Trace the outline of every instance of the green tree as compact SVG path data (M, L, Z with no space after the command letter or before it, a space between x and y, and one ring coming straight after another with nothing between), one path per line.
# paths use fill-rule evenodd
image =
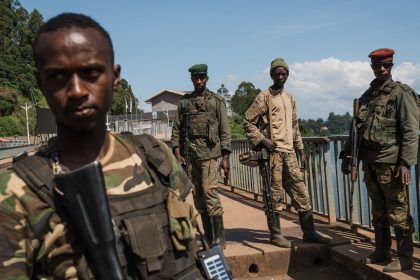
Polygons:
M1 87L0 88L0 116L8 116L13 114L15 110L15 106L17 105L17 91Z
M305 137L314 136L326 136L327 133L328 135L328 130L323 130L324 127L327 127L325 121L321 118L316 119L318 120L310 119L306 120L302 119L299 119L299 126L301 133L302 136L307 136Z
M0 117L0 136L3 137L9 136L24 135L25 133L24 127L16 116L6 116L4 117Z
M114 115L122 115L127 113L128 115L130 112L130 99L132 103L131 107L132 109L132 113L134 113L137 105L139 101L135 98L130 85L129 84L127 80L123 79L122 79L116 90L114 92L113 101L111 109L111 114Z
M246 139L246 135L243 126L243 118L238 115L239 114L234 113L232 117L229 118L230 130L232 139Z
M332 112L331 112L328 117L327 121L327 125L331 134L334 135L339 135L348 134L350 125L352 118L352 116L347 112L346 114L342 115L337 115Z
M41 14L36 10L29 14L20 4L19 1L7 0L0 0L0 13L2 17L0 21L0 82L3 86L11 88L19 89L23 95L30 97L30 89L35 88L36 84L35 78L33 77L34 63L32 56L32 42L43 21Z
M239 84L238 88L235 92L231 99L231 105L233 112L235 112L239 117L243 119L246 111L250 106L255 99L255 97L262 91L258 88L254 88L256 87L250 82L246 82L244 81Z

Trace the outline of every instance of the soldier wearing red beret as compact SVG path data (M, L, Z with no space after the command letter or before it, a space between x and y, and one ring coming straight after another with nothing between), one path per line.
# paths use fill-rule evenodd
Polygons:
M370 53L371 65L375 78L359 100L360 106L357 111L356 120L359 136L359 158L363 164L364 178L368 193L372 203L372 222L375 233L375 251L362 261L366 263L378 263L392 260L390 251L391 245L391 237L390 226L394 227L398 251L396 259L383 268L385 272L397 272L413 267L413 241L414 225L413 220L409 213L407 187L410 183L410 166L415 165L417 161L419 119L415 91L408 86L392 79L391 71L393 66L394 49L382 48ZM348 174L349 170L350 145L346 144L341 156L342 160L342 171Z

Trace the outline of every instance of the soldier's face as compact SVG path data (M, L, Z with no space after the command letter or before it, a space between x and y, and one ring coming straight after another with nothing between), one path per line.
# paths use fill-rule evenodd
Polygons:
M195 91L202 91L206 88L206 84L208 80L208 76L204 74L200 74L196 75L192 75L191 78L192 81L194 86Z
M100 32L92 28L85 29L73 27L71 28L62 28L57 31L42 33L35 48L37 64L36 76L38 84L56 118L58 124L77 130L85 131L104 125L106 113L111 106L113 89L120 82L120 67L113 65L109 44Z
M285 68L281 67L275 67L271 72L271 77L274 83L274 86L282 88L284 85L288 77L288 72Z
M380 80L386 80L390 78L391 76L391 72L393 65L393 63L391 62L375 62L377 63L372 63L371 66L372 69L376 78Z

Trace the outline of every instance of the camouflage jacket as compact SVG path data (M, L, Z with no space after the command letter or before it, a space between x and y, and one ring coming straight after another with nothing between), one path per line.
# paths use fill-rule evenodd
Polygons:
M77 236L68 224L53 208L41 199L11 170L0 170L0 271L1 279L79 279L80 268L83 264L80 245L77 241ZM152 176L144 161L135 151L134 143L130 139L110 134L110 147L106 155L100 160L102 165L107 194L110 199L121 201L128 200L135 194L150 192L154 186ZM169 176L170 185L173 189L181 191L191 184L185 173L175 159L167 145L162 142L158 141L160 147L166 154L172 166L172 170Z
M300 150L304 148L302 139L299 128L298 121L296 103L294 97L283 90L280 92L276 92L270 89L268 89L258 94L254 101L245 113L244 126L245 133L254 146L261 142L266 137L271 138L276 145L276 151L281 152L293 152L295 149ZM268 106L270 94L272 97L272 123L273 135L270 135L269 122L269 113ZM261 131L256 125L261 118L264 131Z
M418 134L418 112L416 103L414 90L408 86L394 81L390 79L382 83L375 79L372 81L371 85L360 98L360 105L356 120L361 139L361 143L359 153L359 158L366 162L375 162L399 164L401 160L410 165L417 164ZM349 154L350 146L346 145L345 150L345 154Z
M172 129L171 143L173 148L180 147L183 151L181 143L185 143L185 136L188 132L189 144L189 151L194 153L197 158L201 160L205 160L217 158L222 155L222 149L231 152L231 138L226 105L222 97L206 89L201 96L194 92L182 96L178 105L176 117ZM190 123L186 125L188 117Z

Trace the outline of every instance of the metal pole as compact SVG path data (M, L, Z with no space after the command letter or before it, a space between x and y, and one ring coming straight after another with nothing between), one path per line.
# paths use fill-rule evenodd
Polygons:
M33 107L31 106L33 105L29 106L25 102L25 106L18 106L20 107L24 109L25 109L26 116L26 120L27 136L27 143L30 144L30 138L29 125L28 112L29 108Z
M166 110L167 122L167 126L165 130L165 138L168 139L168 134L170 125L169 127L169 116L168 109Z
M330 143L329 141L327 142L323 142L322 147L323 145L323 150L324 164L325 168L323 176L325 176L325 180L327 203L326 208L327 208L325 212L327 211L329 224L335 223L336 221L335 203L334 196L334 192L332 176L331 177L332 173L330 154Z

